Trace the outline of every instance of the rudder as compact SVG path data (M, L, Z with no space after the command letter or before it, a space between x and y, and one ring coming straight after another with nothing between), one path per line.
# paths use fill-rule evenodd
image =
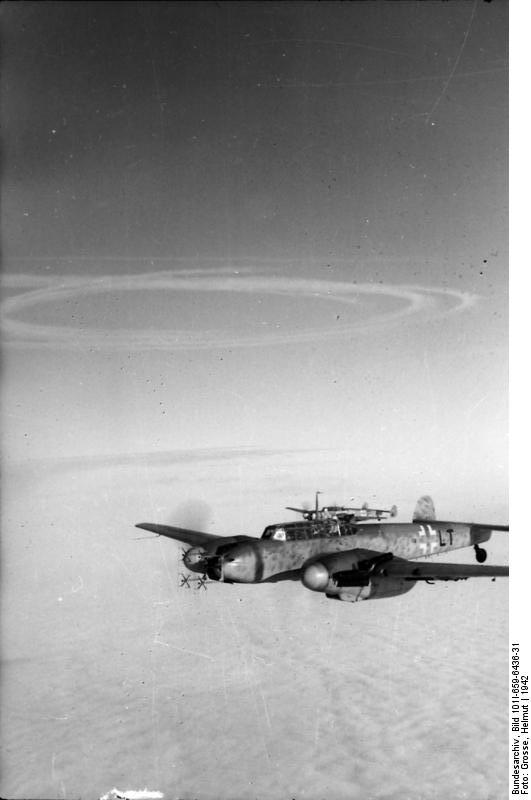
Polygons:
M413 513L413 522L422 521L434 521L436 517L433 499L427 495L423 495L418 500Z

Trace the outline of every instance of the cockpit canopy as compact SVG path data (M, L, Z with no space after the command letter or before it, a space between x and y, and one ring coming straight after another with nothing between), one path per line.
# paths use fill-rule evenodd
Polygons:
M261 538L270 540L285 541L287 540L286 531L285 527L281 525L272 525L265 528Z
M342 523L336 519L331 519L316 521L306 521L282 523L270 525L265 528L261 538L265 540L270 540L283 542L287 541L302 540L310 539L316 537L323 537L327 538L354 533L356 529L350 525Z

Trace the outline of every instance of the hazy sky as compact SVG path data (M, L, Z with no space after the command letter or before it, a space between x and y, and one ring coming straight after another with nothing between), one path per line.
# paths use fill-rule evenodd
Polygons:
M2 680L3 795L100 797L112 787L160 789L167 796L221 797L286 796L388 797L391 791L427 798L487 796L506 781L505 706L507 582L459 582L353 608L315 596L295 583L189 591L179 588L180 545L133 528L141 520L179 523L219 533L260 534L266 524L294 516L282 507L310 501L319 489L324 502L370 501L399 507L399 520L409 519L419 494L432 493L440 519L507 523L507 154L508 4L455 2L248 3L3 3L2 394ZM507 563L508 537L502 532L489 543L489 563ZM451 555L454 562L474 562L471 548Z
M247 503L246 492L274 491L273 507L299 502L321 488L335 502L362 491L390 504L428 490L439 496L448 513L506 518L507 202L507 3L33 3L3 4L4 195L3 199L4 363L3 413L5 462L51 468L53 459L79 459L93 465L173 458L192 494L241 491L237 502ZM189 467L201 456L226 466L212 471L209 490ZM265 451L270 473L284 476L266 487L260 476Z

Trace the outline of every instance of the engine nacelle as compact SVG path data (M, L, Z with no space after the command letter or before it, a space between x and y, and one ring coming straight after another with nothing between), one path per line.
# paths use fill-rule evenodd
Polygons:
M415 582L382 574L386 563L394 558L390 553L375 554L374 552L360 550L354 554L348 552L325 555L318 561L309 562L302 570L301 580L304 586L313 591L324 593L330 598L351 602L363 600L390 597L405 593L413 588Z
M357 602L361 600L378 599L391 597L406 593L414 587L415 582L398 578L386 577L372 577L365 586L338 587L334 593L327 593L327 597L349 602Z
M195 546L186 551L183 557L183 564L189 569L193 571L205 571L206 567L205 555L206 553L205 548L199 546Z

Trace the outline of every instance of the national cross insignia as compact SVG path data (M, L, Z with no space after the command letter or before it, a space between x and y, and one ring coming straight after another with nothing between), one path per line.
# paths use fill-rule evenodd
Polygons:
M439 546L438 536L438 532L429 525L424 526L420 524L419 529L420 541L419 546L426 556L435 552Z

